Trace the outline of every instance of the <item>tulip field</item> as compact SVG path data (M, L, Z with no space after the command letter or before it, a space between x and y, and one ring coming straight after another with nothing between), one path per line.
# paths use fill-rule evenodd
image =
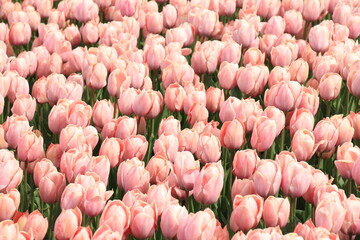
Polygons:
M355 240L360 238L360 0L32 0L0 0L0 240L131 240L136 239L215 240Z

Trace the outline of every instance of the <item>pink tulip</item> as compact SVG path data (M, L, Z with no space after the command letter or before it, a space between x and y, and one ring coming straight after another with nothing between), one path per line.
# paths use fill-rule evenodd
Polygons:
M243 123L235 119L236 120L228 121L224 122L220 132L220 138L222 146L229 149L237 149L241 147L244 144L245 140L245 134L246 130L244 129L245 127Z
M39 186L39 194L42 200L47 203L52 203L60 201L61 196L65 188L66 184L66 182L64 174L57 172L53 171L55 172L50 172L46 175L40 179Z
M288 66L291 64L293 56L290 47L284 44L281 44L277 46L272 48L270 55L271 55L271 63L275 66L279 66L283 67Z
M237 151L234 157L232 167L233 167L232 172L236 176L241 179L246 178L250 178L256 170L256 166L257 164L260 160L256 151L252 149L247 149L245 150Z
M313 155L317 149L317 145L315 145L315 137L313 133L310 130L306 129L298 129L293 136L291 144L292 150L296 156L297 160L300 161L308 161Z
M100 100L102 101L96 101L95 105L93 107L92 118L95 126L99 127L101 129L105 124L109 122L113 119L114 111L114 107L110 101L104 100Z
M120 161L121 162L124 151L124 144L122 140L117 138L106 138L103 142L101 146L99 151L99 155L106 156L107 156L110 161L110 167L112 168L119 165Z
M100 226L102 225L106 225L110 227L112 231L116 231L120 233L125 233L129 227L130 223L130 208L125 205L122 201L118 200L114 200L112 201L108 201L101 215L100 222Z
M20 202L20 194L18 190L14 188L15 189L11 189L8 193L4 194L5 193L0 193L0 201L1 205L0 217L0 221L5 221L3 220L11 219L14 215L18 209Z
M36 133L35 133L31 131L27 131L22 134L17 147L18 152L18 156L21 161L25 161L30 162L40 159L44 157L43 140L42 136L37 136Z
M77 175L81 174L85 174L88 165L91 159L90 154L84 151L85 152L79 151L80 150L74 148L67 151L62 154L60 164L60 169L62 173L64 173L68 182L74 182L75 179Z
M314 51L319 52L324 52L328 50L330 43L330 32L328 28L324 26L318 25L311 28L309 34L309 41L310 45ZM321 35L321 39L320 37Z
M351 194L351 196L343 201L343 204L346 210L346 213L344 221L340 230L344 233L348 235L355 235L359 234L360 230L358 226L359 221L360 217L360 199Z
M94 217L100 214L103 210L105 206L106 202L111 196L113 193L113 191L106 191L106 185L102 182L98 182L94 184L94 185L87 188L84 194L83 201L84 213L91 217Z
M303 195L308 189L311 182L311 173L304 166L299 163L295 162L289 162L287 166L283 169L282 179L281 182L281 188L284 193L288 196L293 197L299 197Z
M287 224L289 218L290 212L290 203L288 199L286 198L276 198L272 196L270 196L264 201L263 218L266 225L266 226L270 227L274 227L278 226L283 227Z
M65 151L69 149L75 148L79 150L83 150L87 149L87 143L85 137L84 132L82 128L71 124L68 124L62 131L61 129L60 138L60 148L64 151Z
M179 141L179 151L189 151L194 154L197 150L197 147L199 139L199 135L196 129L193 128L191 129L186 128L179 132L177 136Z
M207 163L200 172L196 179L194 184L194 188L193 192L195 200L205 205L209 205L215 203L219 199L222 188L223 188L224 170L221 164L221 161L214 163Z
M249 48L245 53L243 63L245 67L247 64L256 65L263 65L265 60L265 55L264 53L259 50L261 49L255 48Z
M76 231L72 237L71 239L74 240L88 240L92 239L92 232L89 226L87 227L82 227L80 226Z
M25 22L17 22L13 24L12 24L9 31L9 40L10 44L17 46L22 45L29 43L31 36L31 29L29 24Z
M170 172L171 164L168 160L166 156L163 152L158 152L160 153L155 154L149 161L146 167L146 169L150 174L150 183L156 183L165 182L167 179Z
M236 78L236 74L238 69L238 65L236 63L232 63L225 61L223 61L220 65L218 76L219 82L221 87L226 90L235 88L237 84Z
M217 162L220 158L221 154L221 146L220 142L218 138L212 134L207 132L206 132L199 134L199 139L197 147L196 155L200 160L203 163Z
M138 159L143 160L147 151L148 145L148 143L145 137L141 135L134 135L125 139L124 142L125 150L122 159L125 160L135 157L140 158Z
M68 114L68 123L71 124L83 127L87 127L90 123L92 112L91 106L82 101L78 100L73 102L69 105Z
M179 223L177 234L177 239L182 240L189 240L194 238L201 239L211 239L214 233L216 225L216 219L214 213L208 208L203 211L200 211L196 213L190 213L185 220Z
M276 137L277 135L278 137L285 127L285 122L286 120L284 112L277 108L273 106L267 106L262 113L262 115L267 117L271 120L274 120L276 123ZM254 120L255 122L255 119Z
M335 146L338 139L339 134L339 130L337 129L335 124L328 118L325 118L317 123L314 129L313 133L315 137L316 143L319 143L318 151L321 152L328 152L334 149Z
M175 26L178 15L177 9L172 5L170 4L163 6L162 14L164 27L168 28L169 29Z
M355 162L360 156L360 150L358 146L354 146L350 141L338 146L337 152L336 159L334 163L338 171L342 178L349 179L353 178L352 177L352 169Z
M142 239L151 237L154 233L156 229L157 225L157 212L156 208L153 207L145 202L141 201L137 201L130 209L131 218L130 223L130 233L137 238L142 238Z
M193 189L195 181L200 171L200 165L199 161L195 161L194 157L190 152L184 151L182 152L178 152L174 162L173 168L170 174L169 179L169 186L175 186L175 185L184 190L189 191Z
M172 83L174 84L170 84L166 90L164 98L165 104L170 111L174 112L183 110L184 106L184 102L186 97L186 93L182 86L177 83Z
M256 119L251 137L251 146L257 150L257 151L261 152L265 151L270 148L274 141L276 136L276 122L264 116L261 116Z
M302 90L300 84L297 82L291 81L289 82L280 82L277 84L272 86L270 89L266 90L264 98L265 104L265 106L275 106L281 110L286 112L290 111L294 108L297 101L300 95Z
M143 192L147 191L150 185L149 183L150 179L150 175L148 171L146 170L144 166L144 162L140 161L138 158L134 157L134 158L126 160L120 164L117 173L117 182L118 186L126 191L129 191L134 189L138 189Z
M315 227L311 219L308 219L304 224L300 223L299 222L294 231L296 233L300 236L307 240L308 239L313 239L311 238L319 239L323 238L332 239L339 239L338 235L334 233L330 233L326 228L320 227Z
M343 118L343 115L341 114L337 115L335 115L330 118L336 125L339 131L339 136L336 145L340 145L346 142L350 142L352 139L354 135L355 130L354 129L351 125L351 123L349 119L347 118Z
M329 101L336 99L340 92L342 81L342 79L340 75L336 73L327 73L322 76L318 89L319 89L320 95L324 100Z
M302 90L299 96L296 101L295 106L297 108L305 108L309 110L315 116L319 107L319 95L318 91L311 87L302 87Z
M188 215L188 211L187 210L184 206L176 205L168 205L164 210L161 217L160 225L162 233L166 238L173 238L177 235L178 229L180 224L186 221Z
M55 221L54 230L54 234L56 239L70 239L75 233L79 226L81 226L82 219L82 215L80 210L79 208L75 208L75 209L62 210L62 211Z
M231 229L235 232L240 230L243 231L247 231L252 228L257 226L259 222L263 212L263 205L264 199L257 195L248 195L243 197L238 195L234 198L233 205L233 211L230 218L230 225Z
M307 109L303 108L297 108L293 113L290 120L289 126L290 130L290 134L293 136L297 130L302 129L306 129L312 131L314 127L315 122L314 117L311 112Z
M218 88L211 87L207 89L206 94L206 107L210 112L214 113L220 110L220 107L221 105L224 101L224 92Z
M241 92L245 92L244 93L253 97L260 95L263 91L268 79L269 75L269 71L267 67L263 65L259 65L251 66L253 65L248 65L244 68L240 68L237 72L236 76L237 80L237 84Z
M318 80L319 80L327 73L338 73L339 71L339 64L334 56L330 55L323 55L325 56L320 56L316 57L312 65L312 69L314 77Z
M235 31L233 33L233 38L237 43L242 45L242 46L247 48L251 46L257 47L256 46L256 45L259 41L257 36L258 34L255 25L249 22L244 19L240 19L235 21L234 26Z
M261 196L265 197L271 195L275 195L278 191L280 187L282 174L281 173L281 168L277 162L272 160L260 160L257 165L256 169L253 175L254 185L256 192Z
M347 86L350 93L358 97L360 96L360 87L359 89L358 85L360 78L360 71L356 70L358 69L354 69L350 71L348 76L347 79Z
M317 227L323 227L330 231L334 233L338 233L342 225L345 218L346 212L346 211L339 199L333 198L329 198L331 199L326 199L322 200L316 208L315 213L315 223Z
M350 113L347 117L350 121L352 124L353 129L354 127L354 134L353 138L356 139L360 139L360 113L358 113L350 112Z
M149 118L154 118L160 114L162 110L163 106L163 98L160 92L155 91L151 90L143 90L140 94L135 97L134 102L133 109L134 113L138 115L139 116L145 116Z
M38 188L41 178L47 175L48 173L57 171L56 167L53 164L49 159L44 158L37 162L36 163L33 173L34 181L35 184Z

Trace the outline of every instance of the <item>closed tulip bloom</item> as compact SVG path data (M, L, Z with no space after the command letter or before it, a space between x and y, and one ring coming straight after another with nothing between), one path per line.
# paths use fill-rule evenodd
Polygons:
M194 103L190 108L188 112L188 120L191 126L193 126L196 122L203 121L207 121L209 116L209 113L206 107L203 103Z
M219 115L220 119L222 122L229 121L236 119L238 110L240 109L241 102L238 98L234 97L230 97L221 105Z
M240 231L247 231L257 226L261 218L263 211L263 202L264 202L263 198L257 195L252 195L242 196L238 195L234 198L233 205L233 211L230 218L230 226L233 232Z
M311 131L313 130L315 122L314 116L312 114L308 109L302 108L296 108L291 117L289 125L290 131L291 136L293 136L298 129L307 129Z
M20 139L17 147L18 155L18 156L21 161L26 161L30 162L43 158L45 155L43 147L43 140L42 136L37 136L34 132L30 131L23 133Z
M330 37L331 36L330 33L329 29L327 27L320 25L318 25L311 28L309 34L309 43L313 50L317 52L323 52L327 51L329 47L331 42Z
M164 152L169 160L172 162L173 162L175 158L178 151L179 145L177 136L176 136L170 132L165 132L156 140L155 141L153 151L154 149L154 154L162 152Z
M175 185L184 190L189 191L193 189L196 178L200 171L200 165L199 161L195 161L194 157L191 153L187 151L182 151L184 152L178 152L174 162L173 168L170 174L169 181L169 186L173 186Z
M223 61L220 65L219 71L218 73L218 77L221 88L228 90L231 89L235 88L237 84L236 78L236 74L238 69L238 64L234 63L226 62L228 61Z
M288 196L293 197L299 197L303 195L308 189L311 181L311 173L299 163L295 162L290 162L285 168L283 171L281 184L281 188L284 193Z
M56 202L60 201L61 197L66 185L66 182L64 174L57 172L49 172L49 173L40 179L39 186L39 192L41 199L45 202L50 204Z
M165 104L170 111L174 112L178 112L184 109L184 102L186 97L186 93L182 86L177 83L172 83L174 84L170 84L166 90L164 98Z
M353 129L354 127L354 134L353 138L356 139L360 139L360 113L355 113L351 111L349 115L347 117L350 121L352 124Z
M268 84L270 88L274 85L282 81L290 81L291 77L291 75L287 68L282 67L278 66L275 66L271 71L269 75L269 77Z
M309 110L315 116L317 112L319 105L319 95L318 91L311 87L302 87L302 90L295 104L295 107L298 108L305 108Z
M129 191L134 189L138 189L143 192L147 191L150 185L149 183L150 179L150 175L148 171L146 170L144 166L144 162L141 161L137 158L135 157L133 158L125 161L120 164L117 173L117 180L118 186L125 190L125 191Z
M81 174L85 174L86 170L87 172L87 167L91 159L90 154L86 152L79 151L79 150L74 148L67 151L62 154L60 164L60 169L62 173L64 173L68 182L74 182L75 179L77 175Z
M264 116L261 116L256 119L251 137L251 146L257 150L257 151L261 152L265 151L270 148L274 141L276 137L276 125L275 121L268 118Z
M244 68L240 68L237 72L236 76L237 80L237 84L241 92L243 92L253 97L260 95L263 91L266 84L268 80L269 75L269 71L267 67L263 65L258 65L254 66L250 65L248 65Z
M157 211L155 206L155 208L148 204L148 203L141 201L137 201L130 209L130 214L131 218L130 223L130 233L137 238L143 239L151 237L154 233L157 227Z
M132 159L130 158L136 157L140 159L141 160L143 160L147 151L148 145L148 143L145 137L141 135L136 135L128 137L124 141L125 149L122 160Z
M169 175L170 171L172 165L171 164L164 153L162 152L158 152L160 153L155 154L149 161L146 167L146 169L150 174L150 183L157 184L155 183L165 182L167 179Z
M74 240L88 240L92 239L92 232L90 228L90 226L86 227L82 227L80 226L76 231L72 237L71 239Z
M124 151L124 144L122 140L118 138L106 138L103 142L101 146L99 151L99 155L106 156L107 156L110 162L110 167L112 168L119 165L120 161L121 162Z
M359 230L358 224L357 226L360 216L360 199L351 194L351 196L343 201L343 204L346 210L346 213L344 221L341 228L341 231L348 235L356 235L360 233L360 228Z
M330 199L325 199L320 202L317 206L315 212L315 223L317 227L323 227L328 230L334 233L338 233L341 228L342 225L345 218L346 213L346 209L343 206L340 200L335 198L328 198Z
M168 185L167 183L160 183L156 185L152 185L147 192L146 197L146 202L153 206L156 206L158 216L161 216L163 211L167 206L172 204L172 202L177 202L177 198L176 200L172 197L171 193L171 189Z
M181 223L186 221L188 214L186 207L178 205L168 205L164 210L161 216L161 218L160 225L162 234L167 238L174 238L177 234L178 228Z
M69 150L67 149L75 148L79 150L83 150L87 149L87 144L84 133L82 127L77 126L70 124L69 123L62 131L61 129L60 138L60 148L64 151Z
M262 113L262 115L267 117L270 119L275 121L276 123L276 136L279 136L281 132L285 127L285 120L286 122L285 114L279 109L273 106L267 106ZM255 121L257 119L251 119Z
M0 215L0 221L3 221L8 219L12 219L18 208L20 204L20 195L19 191L15 188L13 189L12 189L7 193L0 193L0 210L1 208Z
M81 212L79 208L75 208L75 209L62 210L62 211L55 221L54 230L54 234L56 239L70 239L81 225L82 220L82 216Z
M245 179L240 179L236 178L232 186L231 193L232 201L238 195L244 196L254 194L256 194L254 183L255 182L251 179L243 178Z
M236 120L228 121L224 122L220 132L220 138L222 146L229 149L238 149L244 144L245 140L245 134L246 130L244 124L241 122L235 119Z
M360 79L360 71L356 69L354 69L350 71L348 76L347 79L347 85L348 89L352 95L354 95L358 97L360 96L360 89L359 85Z
M85 78L86 78L86 85L92 89L93 89L97 90L105 87L106 86L107 72L106 66L101 62L99 63L97 63L90 67L89 71Z
M38 188L41 178L45 176L50 172L58 171L54 165L49 159L44 158L37 162L36 161L36 165L35 165L33 174L35 186L36 185Z
M24 116L18 116L14 116L8 117L6 121L3 126L4 127L5 135L5 139L10 147L15 148L16 148L20 140L22 135L26 132L31 130L29 123L26 117Z
M35 210L28 215L24 226L20 230L24 231L29 233L32 232L34 239L37 240L44 239L45 236L48 228L48 222L47 218L44 218L42 214L38 211L40 210Z
M300 95L302 90L300 85L299 83L294 81L289 81L291 82L280 82L277 84L272 86L270 89L266 90L264 98L265 104L265 106L275 106L281 110L286 112L291 110L294 109L296 101Z
M221 105L224 101L224 93L221 89L212 87L211 87L207 89L206 94L206 107L210 112L214 113L220 110L220 107Z
M17 22L13 24L12 24L10 28L9 35L9 40L10 44L17 46L22 45L29 43L31 36L31 29L29 23L25 22Z
M20 168L19 163L15 158L14 156L9 156L8 160L2 159L4 160L0 160L0 168L4 171L1 178L0 179L0 192L2 193L6 193L10 191L11 189L16 188L19 186L22 180L22 176L23 170ZM8 150L1 150L0 152L3 154L9 154L5 152Z
M291 63L289 69L290 74L292 79L290 80L299 82L301 84L305 83L307 81L309 73L309 65L306 61L301 58L299 58Z
M249 48L245 53L243 63L245 67L247 64L256 65L263 65L265 60L265 55L264 53L259 50L261 49L255 48Z
M176 7L170 4L163 6L162 14L164 27L168 28L169 29L175 26L178 15L178 13Z
M158 136L160 136L164 133L166 132L170 132L175 135L177 135L181 130L181 126L180 121L172 116L170 116L170 117L162 119L159 126L158 132Z
M266 226L270 227L274 227L278 226L282 228L287 224L289 218L290 212L290 203L288 199L286 198L276 198L272 196L270 196L264 201L263 218L266 225Z
M125 205L122 201L118 200L114 200L112 201L108 201L101 215L100 221L99 225L107 225L114 231L116 231L120 233L124 233L129 228L130 222L130 208Z
M303 27L304 22L303 17L300 11L293 9L290 10L285 12L284 14L285 26L285 32L289 33L293 35L300 33Z
M114 136L123 140L131 136L132 136L136 135L137 131L137 123L135 118L131 118L127 116L122 116L115 120L115 125Z
M85 193L85 189L84 188L81 184L75 183L69 183L65 188L61 196L60 205L62 210L73 209L77 207L84 207L81 205L83 202L83 198Z
M267 22L262 29L262 33L265 34L273 34L277 36L281 36L281 34L283 34L285 30L285 20L280 16L272 16Z
M259 40L258 39L258 33L254 24L244 19L239 19L241 20L236 20L234 24L235 31L233 33L233 38L237 43L242 45L243 47L247 48L251 46L256 46Z
M190 213L184 221L180 222L178 229L177 235L177 239L181 240L200 239L210 239L213 237L216 225L216 219L214 213L208 208L203 211L200 211L196 213Z
M350 142L352 139L354 135L354 131L355 131L349 119L347 118L343 118L343 115L341 114L337 114L339 115L334 115L329 119L334 122L336 126L339 131L339 136L336 144L337 146L342 144L346 142Z
M134 100L138 94L140 90L137 90L133 88L128 88L121 93L119 98L117 102L120 112L124 114L125 115L130 115L134 114L133 108Z
M133 110L135 114L149 118L154 118L160 114L162 110L163 106L163 97L161 93L157 91L149 90L143 90L140 94L135 97L133 105Z
M339 145L337 151L336 159L334 163L338 171L342 178L347 179L351 179L352 177L352 169L355 162L360 156L360 148L357 146L352 146L354 145L350 142L345 142L347 143L343 143L340 147Z
M311 130L305 129L298 129L294 134L292 139L291 146L292 150L296 156L297 160L300 161L308 161L313 155L317 149L317 145L315 145L315 137Z
M83 202L84 212L86 214L90 217L94 217L100 214L103 210L105 206L106 202L111 196L113 193L113 191L106 191L106 185L102 182L98 182L94 184L94 185L87 188L84 194Z
M92 117L95 126L96 126L101 129L104 125L112 120L114 115L114 107L112 103L110 101L106 100L102 100L100 101L96 101L95 105L93 106Z
M189 151L194 154L197 150L198 141L199 139L199 135L196 129L193 128L191 129L186 128L179 132L177 136L179 141L179 151Z
M71 124L78 126L85 127L89 125L90 123L91 118L92 114L92 110L91 106L80 100L78 100L73 102L69 105L68 114L68 123Z
M326 73L339 73L339 64L334 56L330 55L323 55L325 56L320 56L316 57L312 65L312 69L314 77L318 80L322 78Z
M250 178L253 174L255 172L257 163L261 160L258 156L256 151L252 149L247 149L245 150L237 151L234 157L232 167L233 167L232 172L234 175L241 179L246 178Z
M218 138L212 134L207 132L205 132L200 134L197 148L196 155L200 160L203 163L217 162L220 158L221 154L221 146L220 142Z
M224 170L221 164L221 161L214 163L208 163L204 166L195 180L193 192L195 200L205 205L214 204L219 199L221 191L223 187L224 174Z
M90 21L80 28L80 31L82 39L85 44L93 44L97 42L99 38L99 33L98 26L92 21Z
M329 118L325 118L317 123L313 132L313 133L315 137L316 143L319 143L318 151L321 152L328 152L334 149L335 146L337 142L339 134L339 131L336 126Z
M280 187L282 174L281 173L281 168L277 162L272 160L260 160L257 165L256 169L253 176L254 184L256 192L261 196L265 197L271 195L275 195L278 191Z
M340 92L342 83L342 79L340 75L336 73L327 73L322 76L318 89L319 89L320 95L324 100L329 101L333 100L337 98Z
M146 15L145 20L145 24L146 30L150 33L157 34L161 33L161 32L163 28L163 18L161 13L157 12L151 12L147 14Z
M283 67L288 66L291 64L293 56L292 53L291 49L286 45L285 44L281 44L277 46L272 48L270 55L271 55L271 63L275 66L279 66Z
M302 9L302 13L305 20L308 21L312 22L317 20L319 18L322 11L321 6L321 2L316 0L304 0L304 5L303 3L304 8Z
M294 231L295 232L300 236L301 236L305 239L309 239L313 238L318 239L324 238L327 239L339 239L339 238L338 234L333 233L329 233L331 232L325 228L321 227L315 227L315 226L310 218L309 220L304 223L305 224L298 223Z

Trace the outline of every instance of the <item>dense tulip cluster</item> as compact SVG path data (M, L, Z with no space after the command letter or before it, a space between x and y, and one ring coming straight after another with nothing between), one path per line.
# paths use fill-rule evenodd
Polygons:
M0 0L0 239L57 239L61 240L114 239L242 240L247 239L318 240L329 239L354 240L360 233L360 17L360 1L349 0L76 0Z

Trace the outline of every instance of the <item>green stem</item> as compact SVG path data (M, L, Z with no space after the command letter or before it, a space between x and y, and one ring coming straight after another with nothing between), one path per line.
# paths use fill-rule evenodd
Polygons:
M24 176L24 196L23 194L24 198L24 207L25 211L28 210L28 203L27 188L28 172L27 174L28 162L26 161L25 160Z
M352 193L352 179L348 179L347 186L348 184L347 188L348 186L348 195L349 197Z
M321 170L323 170L324 164L324 159L323 158L319 158L318 164L317 168Z
M296 208L297 202L297 198L291 198L290 201L290 205L291 203L290 208L290 231L293 231L295 227Z
M348 114L349 110L349 106L350 92L347 88L345 88L347 92L346 94L345 103L345 114Z
M49 231L48 233L49 239L52 239L52 236L53 232L51 228L53 227L52 220L53 222L53 217L54 205L56 204L50 204L49 209L49 224L48 231Z
M96 91L97 90L90 88L90 102L91 106L94 106L96 99Z
M326 117L330 117L331 108L330 101L325 101L326 105Z
M280 151L283 151L284 149L285 137L286 133L286 129L284 128L281 133L280 144Z

